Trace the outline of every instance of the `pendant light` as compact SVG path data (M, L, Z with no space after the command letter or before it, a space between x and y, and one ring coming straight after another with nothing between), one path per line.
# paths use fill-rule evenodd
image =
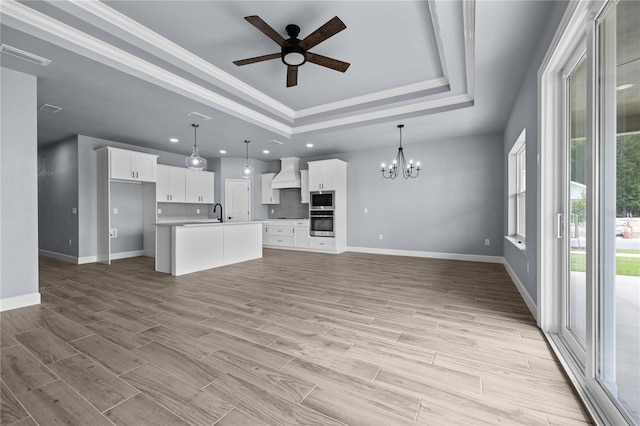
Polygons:
M241 177L244 179L249 179L253 176L254 170L253 166L250 164L248 154L248 147L250 142L249 140L245 140L246 148L246 153L245 162L242 168L241 173Z
M387 179L395 179L402 171L402 175L405 179L412 178L416 178L419 174L420 170L420 162L417 162L415 167L411 158L407 164L404 154L402 144L402 130L405 125L401 124L397 126L400 133L400 141L397 156L389 166L388 171L385 167L385 163L382 163L381 170L383 177Z
M191 124L194 129L194 142L193 151L191 155L185 159L185 163L190 170L200 171L206 168L207 161L199 155L199 151L197 145L197 141L196 137L197 129L200 126L197 124Z

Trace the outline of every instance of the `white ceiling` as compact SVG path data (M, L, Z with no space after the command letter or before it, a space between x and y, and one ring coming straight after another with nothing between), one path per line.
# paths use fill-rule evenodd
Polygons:
M46 68L2 54L2 66L38 76L38 101L63 107L57 114L38 112L39 144L47 144L78 133L178 153L188 153L193 142L191 122L199 122L198 144L203 155L217 158L219 149L226 149L229 156L244 156L244 139L251 139L252 158L275 159L285 156L309 156L397 145L397 123L405 123L404 144L502 131L552 3L544 1L124 1L86 2L1 0L1 42L52 60ZM256 14L286 38L284 27L293 22L301 27L301 39L336 15L348 26L310 51L351 63L345 74L309 63L300 67L297 87L285 88L286 66L278 59L237 68L231 61L280 51L279 46L242 18ZM203 122L184 115L195 110L214 118ZM178 144L168 143L171 136L181 139ZM285 143L278 146L268 141L275 139ZM314 149L305 148L306 142L314 142ZM264 148L272 151L266 156L259 153Z

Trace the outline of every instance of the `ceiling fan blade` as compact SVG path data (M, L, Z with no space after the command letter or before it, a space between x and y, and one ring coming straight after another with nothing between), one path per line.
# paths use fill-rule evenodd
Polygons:
M316 54L310 52L306 52L306 57L307 61L312 63L342 72L345 72L349 68L350 64L339 60Z
M287 80L286 87L290 87L298 85L297 84L298 70L298 66L288 66L287 71Z
M264 34L275 42L282 47L284 46L288 46L289 44L282 36L264 21L256 15L244 17L245 19Z
M304 39L298 44L302 49L308 50L312 48L318 44L331 37L346 28L346 25L336 16L327 22Z
M246 59L233 61L234 65L241 66L255 63L269 60L273 59L277 59L281 58L281 53L274 53L272 54L264 55L256 57L248 58Z

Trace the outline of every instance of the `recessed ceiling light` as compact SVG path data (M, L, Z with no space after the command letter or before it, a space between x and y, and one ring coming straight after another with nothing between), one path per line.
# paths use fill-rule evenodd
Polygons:
M616 86L616 90L620 91L623 90L628 89L634 86L632 85L634 84L624 84L617 87Z
M268 150L263 150L263 152L262 150L263 154L268 154L271 152Z
M173 143L176 143L180 141L176 138L170 138L169 141Z
M307 143L306 146L308 148L312 148L314 145L311 143Z
M225 150L220 150L219 153L221 154L225 154L228 152Z

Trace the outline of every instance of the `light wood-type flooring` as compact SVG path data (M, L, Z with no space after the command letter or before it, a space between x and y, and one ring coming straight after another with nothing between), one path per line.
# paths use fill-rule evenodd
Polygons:
M153 258L117 260L110 266L98 264L74 265L47 258L40 258L41 305L1 313L1 425L67 424L96 425L385 425L577 425L591 422L502 265L468 262L349 253L332 255L266 249L262 259L177 277L154 272Z

